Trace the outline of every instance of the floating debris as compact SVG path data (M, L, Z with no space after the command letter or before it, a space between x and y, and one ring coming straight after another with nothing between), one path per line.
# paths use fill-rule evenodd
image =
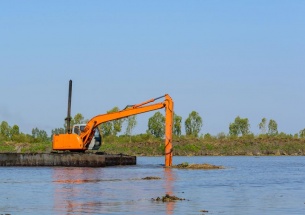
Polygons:
M154 176L149 176L141 179L144 180L159 180L162 178Z
M152 198L153 201L158 201L158 202L162 201L163 202L167 202L180 201L185 200L185 199L174 196L170 196L169 194L165 194L167 195L160 197L155 198L157 199Z
M176 165L171 166L171 168L186 169L207 169L205 170L210 169L224 169L224 167L223 166L219 166L205 163L203 164L190 164L186 162L183 162L183 163Z
M204 213L208 213L210 211L206 210L201 210L200 212Z

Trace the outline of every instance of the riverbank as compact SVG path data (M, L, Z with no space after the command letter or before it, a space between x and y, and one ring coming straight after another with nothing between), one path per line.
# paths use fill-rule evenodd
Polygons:
M241 155L254 156L277 155L276 156L282 155L305 156L305 138L261 137L251 137L225 138L221 139L213 138L198 138L180 137L173 139L173 153L177 156L237 156ZM110 138L105 138L102 146L99 151L105 152L109 154L117 154L121 153L136 156L160 156L164 155L164 140L150 138L143 140L139 139L135 140L127 138L117 137L112 137ZM24 143L4 142L0 144L0 152L34 153L38 153L50 152L52 148L51 142L31 143Z
M245 155L249 156L286 155L301 156L305 155L305 139L297 138L288 138L272 137L264 138L258 137L256 138L226 138L222 139L186 138L174 138L173 143L173 154L179 156L236 156ZM118 142L114 141L110 142L105 142L101 148L101 150L109 153L122 153L131 155L150 156L160 156L164 154L164 141L155 141L137 142Z
M282 155L291 155L295 156L300 155L305 155L305 139L301 138L290 138L270 137L240 138L226 138L222 139L210 138L211 139L203 138L187 138L174 138L173 143L173 154L179 156L226 156L243 155L252 156L275 155L277 156ZM164 153L164 144L163 140L152 139L148 139L144 141L139 141L135 142L125 139L111 137L113 138L105 138L102 146L99 151L105 152L109 154L119 154L121 153L136 156L162 156ZM2 142L4 143L0 143L0 152L29 153L47 153L52 150L52 146L51 142L31 143Z

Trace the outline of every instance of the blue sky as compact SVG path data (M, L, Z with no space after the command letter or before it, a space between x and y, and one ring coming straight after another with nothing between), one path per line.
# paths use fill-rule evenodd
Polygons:
M128 104L138 103L167 93L171 95L175 103L175 112L185 120L191 111L197 111L203 120L202 134L209 133L216 135L221 132L228 133L229 124L234 121L236 116L247 117L250 121L252 133L259 133L258 125L262 118L273 119L277 122L279 131L294 134L305 128L305 14L305 1L297 0L289 1L285 0L227 1L210 0L166 1L54 1L11 1L0 1L0 64L1 84L0 121L7 121L10 125L17 124L22 132L31 133L31 129L37 127L50 133L51 129L62 126L67 110L68 80L73 79L72 114L81 113L87 118L104 113L115 106L123 108ZM147 128L147 119L154 114L149 113L137 116L138 124L134 132L143 134Z

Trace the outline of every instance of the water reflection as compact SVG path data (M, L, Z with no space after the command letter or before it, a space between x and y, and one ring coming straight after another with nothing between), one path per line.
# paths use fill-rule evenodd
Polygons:
M92 186L98 186L100 180L98 178L99 173L97 169L91 168L54 168L52 173L53 183L55 187L54 192L54 207L55 211L67 213L78 213L85 212L89 214L93 214L97 211L94 210L101 205L101 201L97 201L91 198L96 195L92 191ZM98 193L101 195L103 193Z
M125 171L126 175L118 174L115 168L101 169L103 168L52 168L52 180L54 188L54 211L59 214L70 214L74 213L99 214L111 213L121 211L126 211L138 213L147 210L147 207L152 209L154 208L167 214L174 214L175 202L156 203L151 201L151 194L148 194L153 186L160 185L158 194L166 195L164 194L175 195L173 189L176 178L174 171L169 168L160 168L157 172L160 170L163 171L163 176L161 181L151 181L142 179L150 170L149 168L135 178L134 175L136 170L119 169L120 172ZM118 179L112 177L120 177Z
M173 183L175 179L175 177L172 169L170 168L164 168L164 175L165 181L164 188L166 192L166 194L173 195ZM175 202L167 202L166 205L166 214L173 214L175 205Z

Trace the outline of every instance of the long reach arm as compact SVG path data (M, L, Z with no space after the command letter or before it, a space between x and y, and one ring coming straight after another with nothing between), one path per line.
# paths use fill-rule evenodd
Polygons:
M55 135L53 138L53 150L66 150L83 151L87 150L91 140L94 135L94 130L101 124L106 122L123 118L134 115L152 111L160 109L165 108L165 166L172 166L172 137L173 115L173 110L174 106L172 98L168 94L164 95L164 96L149 100L145 102L136 105L130 106L123 110L117 112L98 115L89 120L84 130L80 135L68 133L66 134ZM149 104L163 97L164 97L164 101L159 103Z

